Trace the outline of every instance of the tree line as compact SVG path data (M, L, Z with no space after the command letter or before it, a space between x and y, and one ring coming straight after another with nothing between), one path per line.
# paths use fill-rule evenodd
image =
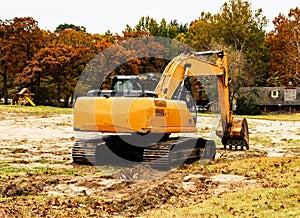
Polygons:
M270 33L265 31L268 22L261 9L253 11L249 2L241 0L228 0L223 5L218 13L214 14L201 12L199 18L193 21L189 25L180 23L176 20L168 22L164 19L159 22L149 16L141 18L134 27L127 25L121 35L112 33L108 31L103 34L93 34L86 32L86 28L72 24L60 24L53 33L39 28L37 21L30 17L17 17L11 20L0 20L0 98L4 98L4 103L8 104L12 95L23 87L27 87L35 94L34 99L36 104L63 106L68 106L80 74L88 64L99 52L132 38L157 36L170 38L186 44L198 51L223 49L229 54L231 90L232 96L239 96L239 88L245 86L284 86L290 81L299 86L300 82L299 70L300 64L300 10L296 7L289 10L288 15L280 14L273 20L274 28ZM127 63L119 66L107 75L120 74L138 74L142 72L162 72L168 61L161 59L143 58L131 60ZM130 49L117 52L113 55L122 57L131 55ZM160 45L151 45L159 48L162 54L167 54L169 50Z

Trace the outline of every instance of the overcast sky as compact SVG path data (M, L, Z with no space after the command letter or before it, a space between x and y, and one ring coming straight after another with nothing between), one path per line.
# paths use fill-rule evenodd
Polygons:
M138 23L139 19L143 16L149 16L155 19L159 22L164 17L168 22L175 19L180 23L189 23L198 18L201 12L210 12L213 14L219 12L222 5L224 4L225 0L185 0L181 1L171 0L149 0L147 1L127 0L52 0L48 1L38 0L3 0L0 9L0 20L11 19L15 17L32 17L39 22L39 28L54 31L59 24L67 23L87 27L87 32L104 34L108 29L112 32L121 34L127 24L133 27ZM259 8L263 8L263 13L270 21L267 31L273 29L272 20L280 13L287 15L290 9L299 6L299 0L251 0L253 11Z

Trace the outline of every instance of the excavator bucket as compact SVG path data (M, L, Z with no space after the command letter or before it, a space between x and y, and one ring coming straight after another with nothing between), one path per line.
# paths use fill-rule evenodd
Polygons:
M242 151L245 146L248 151L249 147L249 136L247 120L244 118L240 119L236 118L233 118L232 124L228 129L227 131L223 131L224 127L222 126L222 122L220 122L216 132L218 136L222 139L222 145L223 143L225 150L228 145L230 149L231 150L234 146L236 150L240 145ZM225 133L223 132L227 132L227 134Z

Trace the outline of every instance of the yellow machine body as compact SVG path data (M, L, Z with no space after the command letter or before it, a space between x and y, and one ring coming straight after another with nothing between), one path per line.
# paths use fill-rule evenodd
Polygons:
M74 109L74 129L80 131L91 131L107 133L126 133L135 132L143 134L144 133L169 133L192 132L196 132L196 125L192 116L185 104L185 102L176 100L169 100L158 98L152 98L142 97L138 98L122 97L82 97L77 100Z

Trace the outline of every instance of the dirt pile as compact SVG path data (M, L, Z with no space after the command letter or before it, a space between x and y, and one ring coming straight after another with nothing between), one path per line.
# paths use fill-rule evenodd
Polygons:
M6 197L26 196L31 195L37 195L41 194L46 186L51 185L58 184L59 180L56 178L47 178L32 176L28 176L30 177L20 177L12 178L8 177L4 179L2 177L0 180L0 192L1 196Z
M123 180L127 180L131 181L131 180L135 181L146 180L154 180L163 176L164 176L169 173L168 171L164 171L153 169L149 164L143 163L141 164L139 164L132 168L125 170L121 171L111 175L111 177L116 179Z

